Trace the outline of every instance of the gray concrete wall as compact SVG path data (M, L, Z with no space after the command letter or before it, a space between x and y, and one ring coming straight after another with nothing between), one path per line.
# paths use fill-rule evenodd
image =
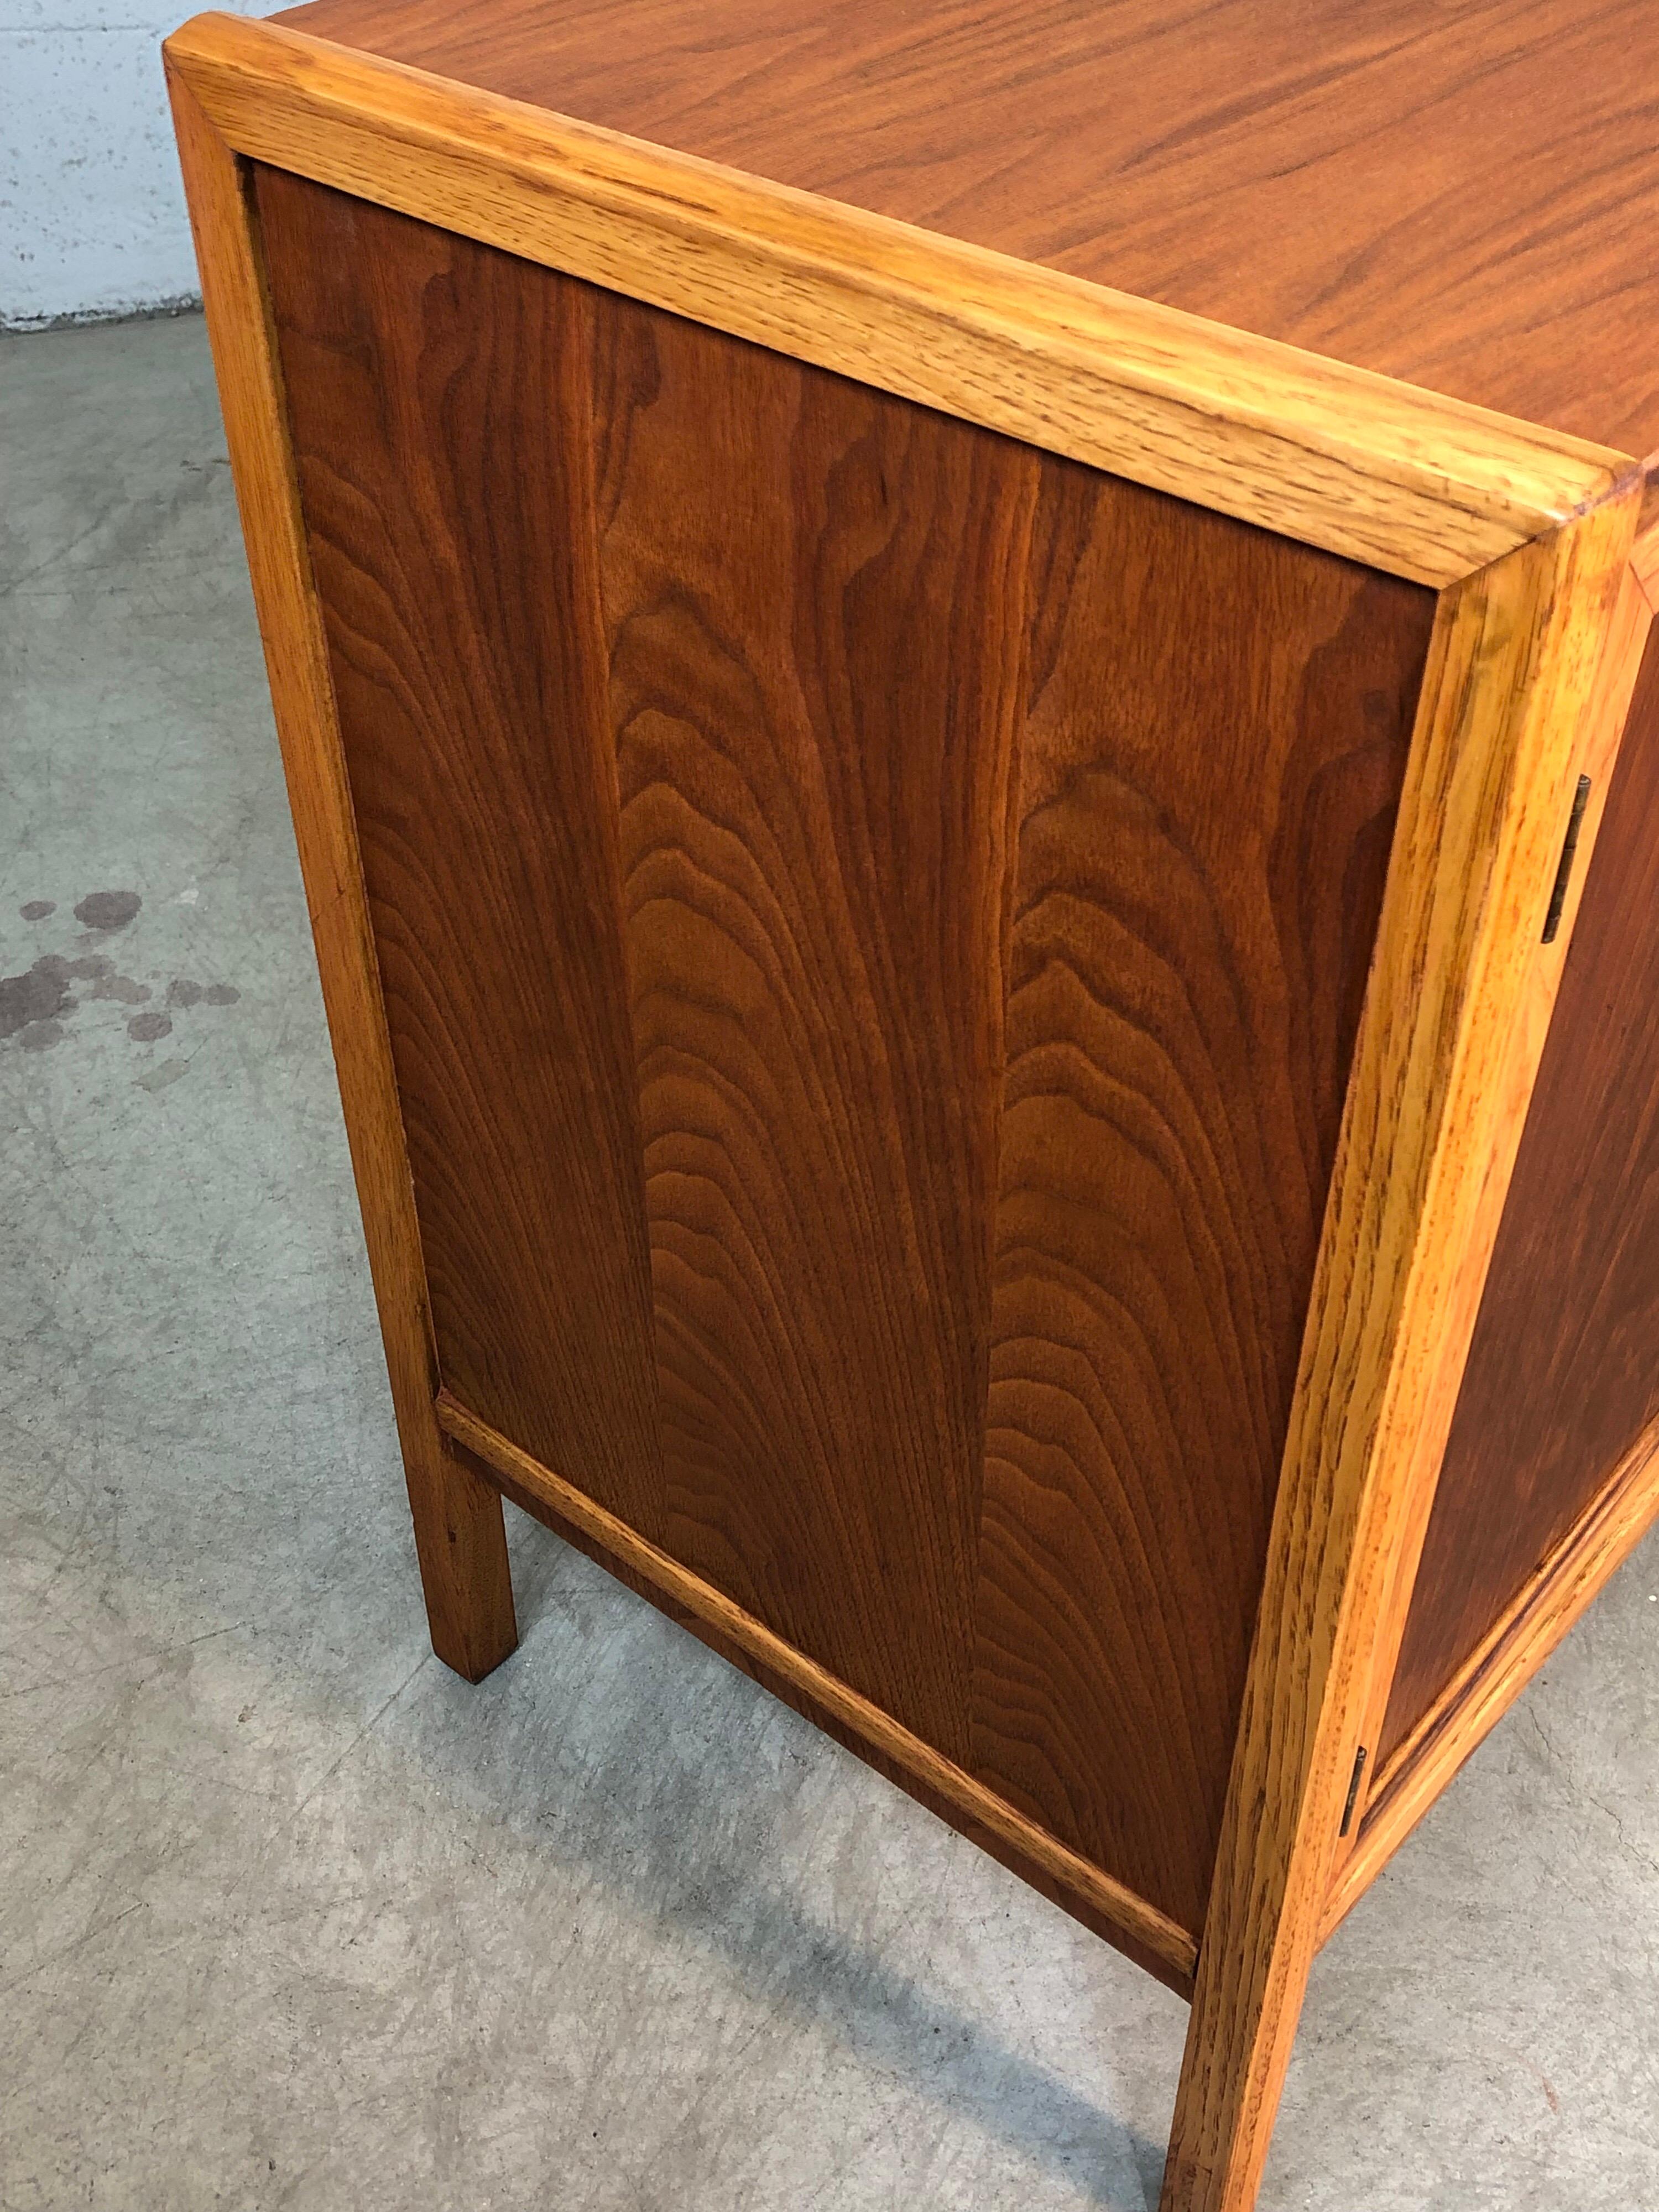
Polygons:
M160 40L191 11L179 0L0 0L0 328L28 329L60 321L129 314L195 301L199 294L162 82ZM214 0L233 12L264 15L288 0Z

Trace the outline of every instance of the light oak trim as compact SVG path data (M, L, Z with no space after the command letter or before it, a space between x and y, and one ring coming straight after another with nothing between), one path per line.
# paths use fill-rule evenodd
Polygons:
M837 1722L986 1831L1031 1859L1055 1882L1164 1963L1189 1986L1196 1957L1194 1938L1149 1903L1065 1845L867 1699L556 1473L550 1470L443 1392L436 1401L438 1422L452 1437L580 1530L589 1541L834 1717Z
M1064 275L264 22L209 13L174 33L165 51L228 143L240 152L1041 447L1417 581L1438 586L1458 580L1601 500L1637 467L1628 457Z
M1528 545L1441 595L1316 1267L1214 1881L1201 1941L1192 2018L1162 2199L1164 2212L1246 2212L1253 2205L1329 1887L1341 1818L1400 1541L1437 1476L1568 933L1546 949L1540 933L1586 738L1586 712L1636 521L1635 485L1596 512Z
M1649 529L1638 537L1632 549L1631 559L1632 569L1651 608L1659 612L1659 527Z
M1540 1568L1382 1770L1358 1838L1328 1897L1318 1940L1324 1942L1659 1516L1659 1422L1655 1422L1626 1455L1600 1494Z
M455 1670L476 1681L514 1650L516 1633L500 1497L451 1454L431 1411L438 1371L412 1189L320 609L308 559L258 232L241 165L174 72L170 85L217 381L385 1347L434 1650Z
M1591 777L1573 869L1568 883L1556 940L1531 963L1528 981L1512 1018L1519 1066L1535 1071L1547 1033L1557 990L1584 889L1654 612L1632 562L1622 574L1581 726L1580 747L1573 772ZM1373 1747L1381 1737L1438 1483L1437 1462L1431 1476L1412 1486L1394 1535L1391 1570L1370 1663L1370 1688L1358 1741ZM1340 1885L1346 1860L1357 1848L1367 1805L1382 1786L1381 1776L1373 1771L1363 1773L1348 1838L1339 1841L1332 1880ZM1528 1076L1524 1103L1530 1103L1531 1081Z

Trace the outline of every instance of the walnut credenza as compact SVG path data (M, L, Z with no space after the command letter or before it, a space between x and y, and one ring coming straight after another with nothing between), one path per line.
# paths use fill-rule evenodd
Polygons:
M634 0L321 0L282 23L200 16L167 49L207 307L389 1363L434 1649L476 1680L514 1645L501 1498L544 1519L1193 2001L1164 2212L1251 2205L1312 1954L1652 1518L1659 1493L1659 661L1650 655L1645 454L1659 442L1658 162L1623 85L1656 40L1643 9L1119 6Z

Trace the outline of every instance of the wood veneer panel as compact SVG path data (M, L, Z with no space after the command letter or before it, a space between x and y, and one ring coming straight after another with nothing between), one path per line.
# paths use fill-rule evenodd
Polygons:
M611 637L626 920L652 1240L670 1551L956 1761L967 1759L972 1595L986 1391L990 1233L1001 1064L1004 920L1029 536L1040 462L1030 449L659 312L606 298L600 329L604 593Z
M710 1620L702 1618L658 1583L654 1583L514 1475L454 1443L452 1448L470 1472L592 1559L737 1669L797 1712L1079 1922L1186 1999L1192 1992L1191 1938L1177 1962L1155 1950L1119 1917L1112 1917L1058 1879L1048 1867L943 1794L929 1780L877 1745L795 1681L750 1652Z
M1194 1936L1201 1925L1309 1283L1434 601L1432 594L292 179L259 179L301 472L386 987L445 1382L466 1413L609 1508L732 1601Z
M661 1521L647 1247L618 910L619 884L592 509L588 294L522 262L276 171L259 171L256 190L312 558L320 597L404 1121L443 1381L465 1404L650 1534Z
M975 1770L1060 1837L1194 1932L1202 1926L1318 1234L1434 603L1431 594L1063 462L1046 463L1032 569L1033 637L1014 888L976 1683Z
M1197 1950L1194 1938L1116 1881L1073 1853L961 1769L687 1569L444 1397L437 1408L443 1427L502 1491L711 1644L850 1747L993 1853L1036 1879L1037 1885L1184 1994L1190 1994Z
M1146 0L944 0L919 11L909 0L493 0L458 11L445 0L318 0L281 18L297 28L1040 263L1639 454L1659 447L1659 387L1650 333L1659 321L1659 276L1650 250L1659 189L1650 87L1659 79L1659 14L1643 0L1485 0L1454 8L1423 0L1222 0L1176 10Z
M1650 635L1589 874L1496 1247L1423 1553L1377 1759L1380 1767L1410 1733L1531 1577L1588 1508L1631 1445L1659 1412L1659 652Z

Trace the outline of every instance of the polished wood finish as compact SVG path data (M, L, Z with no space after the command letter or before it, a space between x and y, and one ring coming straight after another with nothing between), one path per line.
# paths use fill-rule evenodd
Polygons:
M386 1352L434 1650L467 1680L479 1680L514 1650L517 1634L500 1498L451 1451L433 1412L438 1374L428 1294L378 966L330 674L328 650L300 504L275 333L270 323L261 249L251 220L246 176L208 122L188 87L174 74L169 85L203 279L208 325L242 522Z
M1257 1625L1164 2184L1164 2212L1244 2212L1254 2203L1334 1866L1376 1644L1408 1538L1437 1476L1528 1100L1562 953L1540 941L1585 741L1601 738L1587 710L1638 516L1634 490L1441 596L1312 1294Z
M239 151L1055 452L1437 586L1456 580L1602 496L1635 466L1622 453L1507 419L1134 298L701 161L262 23L210 14L196 19L168 41L169 65L185 75L216 127Z
M660 313L598 296L603 583L623 871L623 905L652 1261L669 1551L960 1765L969 1763L970 1628L984 1434L988 1288L1001 1046L1006 890L1036 456L1031 451Z
M1424 591L1064 462L280 173L259 171L256 192L409 1142L443 1382L466 1414L600 1504L779 1638L1195 1939L1204 1917L1316 1249L1434 602Z
M1644 480L1642 508L1637 539L1632 549L1631 565L1633 576L1652 611L1659 611L1659 482L1650 471Z
M542 1516L1194 2000L1163 2212L1248 2212L1315 1947L1647 1523L1659 1485L1638 1428L1646 1293L1618 1216L1639 1211L1641 1055L1619 1071L1610 1023L1567 1000L1557 1054L1583 1059L1609 1101L1594 1222L1522 1154L1505 1237L1566 1219L1570 1275L1609 1323L1605 1437L1528 1484L1529 1564L1482 1554L1481 1603L1462 1620L1431 1523L1504 1466L1449 1438L1473 1338L1468 1404L1514 1354L1475 1330L1495 1241L1492 1312L1514 1294L1499 1224L1608 793L1659 569L1644 244L1659 179L1626 66L1648 28L1630 6L1318 10L1200 8L793 11L729 0L666 22L652 0L472 10L325 0L301 31L209 15L168 41L181 140L438 1649L474 1675L511 1647L500 1496ZM1440 1674L1340 1836L1357 1750L1376 1751L1401 1647L1419 1636ZM1540 939L1580 776L1594 785L1558 938Z
M1409 1733L1390 1753L1377 1777L1352 1851L1332 1887L1319 1936L1326 1940L1613 1575L1659 1520L1659 1423L1645 1430L1568 1534L1538 1568Z
M1090 1874L1076 1887L1068 1878L1072 1860L1054 1854L1050 1838L1034 1852L1022 1840L1030 1828L1012 1808L1000 1804L994 1826L978 1816L973 1808L986 1802L981 1787L948 1797L889 1748L890 1735L861 1732L835 1707L813 1696L797 1670L785 1674L716 1624L717 1607L699 1613L680 1601L668 1583L654 1583L553 1503L557 1480L531 1490L517 1475L506 1451L492 1465L451 1437L451 1448L507 1498L592 1559L721 1657L836 1741L1185 2000L1192 1996L1194 1945L1185 1932L1159 1920L1151 1923L1161 1949L1141 1939L1144 1914L1140 1903ZM1103 1893L1112 1907L1109 1912L1097 1901Z
M1377 1758L1385 1766L1547 1558L1592 1504L1614 1468L1659 1413L1659 652L1650 640L1580 909L1439 1483Z
M1189 1987L1196 1948L1191 1936L1085 1859L1069 1850L975 1779L670 1555L651 1544L576 1487L543 1467L444 1395L437 1410L450 1436L587 1540L592 1553L608 1565L619 1566L673 1609L678 1608L836 1719L858 1750L872 1749L963 1816L959 1825L980 1827L1042 1869L1058 1887L1091 1909L1103 1931L1157 1955L1178 1986Z
M1547 936L1554 916L1553 946L1571 934L1589 871L1577 857L1579 845L1588 855L1598 834L1651 623L1651 608L1632 561L1620 577L1577 740L1578 778L1557 859L1558 876L1540 938ZM1389 1583L1369 1662L1370 1681L1359 1737L1368 1748L1347 1836L1339 1844L1337 1881L1344 1861L1356 1848L1369 1795L1380 1785L1387 1754L1385 1717L1408 1624L1424 1547L1439 1486L1439 1478L1413 1486L1393 1548ZM1524 992L1512 1016L1522 1064L1537 1064L1553 1018L1558 981L1565 971L1560 958L1554 955L1534 964L1531 987ZM1575 842L1575 861L1564 880L1559 876L1569 837Z
M441 1374L471 1407L544 1460L579 1468L593 1494L652 1533L663 1520L649 1279L618 902L620 883L595 562L586 295L500 256L276 172L258 170L255 191L317 591L321 603L409 1152ZM514 401L517 387L544 395L535 408Z
M1193 1929L1203 1921L1322 1217L1434 602L1404 587L1058 461L1046 468L1032 562L1033 627L1014 868L978 1630L975 1768Z
M1449 7L1426 0L1215 0L1177 9L1145 0L498 0L459 10L446 0L318 0L279 19L298 29L580 118L1642 455L1659 447L1659 386L1650 365L1659 290L1650 243L1659 173L1650 100L1659 73L1659 18L1644 0L1532 0Z

